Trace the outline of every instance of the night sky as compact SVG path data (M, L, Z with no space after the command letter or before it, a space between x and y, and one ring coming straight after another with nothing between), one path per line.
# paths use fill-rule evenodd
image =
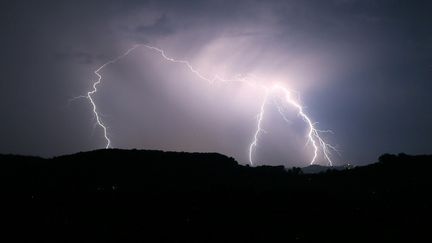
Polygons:
M197 69L209 75L221 74L228 77L240 74L254 74L271 84L277 82L299 92L306 112L321 130L331 129L334 133L323 134L324 139L340 149L341 156L334 154L335 164L362 164L374 162L380 154L405 152L413 154L432 153L432 100L429 95L432 90L432 1L361 0L301 1L142 1L134 0L112 1L4 1L0 3L1 56L0 103L0 153L51 156L103 148L105 144L101 128L97 126L88 100L80 99L69 102L71 98L87 94L97 77L93 72L104 63L118 56L135 44L144 43L163 48L169 56L190 61ZM248 147L254 132L263 92L237 84L210 85L200 80L181 65L166 62L157 53L138 48L127 57L103 70L103 80L98 92L94 97L113 143L112 147L222 153L235 158L242 163L247 163ZM283 120L273 105L268 103L263 124L264 129L255 152L257 164L306 166L312 155L307 143L305 124L294 111L288 111L289 123Z

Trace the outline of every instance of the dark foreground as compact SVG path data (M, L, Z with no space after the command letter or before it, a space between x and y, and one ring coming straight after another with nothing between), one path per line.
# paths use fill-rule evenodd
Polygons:
M12 242L5 238L10 235L18 242L292 242L314 241L319 242L430 242L432 167L432 156L385 155L380 157L380 162L367 166L341 171L334 171L313 175L303 175L297 170L285 171L284 167L250 167L238 165L233 159L217 154L168 153L153 151L102 150L49 159L0 155L1 166L2 212L1 220L6 224L1 229L9 233L0 235L2 242Z

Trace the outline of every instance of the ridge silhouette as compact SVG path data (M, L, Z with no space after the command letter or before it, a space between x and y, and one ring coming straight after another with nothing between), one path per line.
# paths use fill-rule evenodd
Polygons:
M46 242L272 242L339 241L343 242L388 241L420 241L425 237L430 237L428 232L432 201L430 196L432 160L432 155L411 156L404 154L395 155L387 154L380 156L378 162L364 166L340 170L329 170L316 174L303 173L301 168L286 169L282 166L263 166L253 167L240 165L232 158L216 153L195 153L108 149L62 156L49 159L12 155L0 155L3 200L6 213L1 219L9 225L6 231L13 234L17 241Z

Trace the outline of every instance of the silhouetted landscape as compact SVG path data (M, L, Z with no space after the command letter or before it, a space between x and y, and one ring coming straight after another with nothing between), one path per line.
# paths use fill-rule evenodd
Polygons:
M263 166L253 167L240 165L233 159L220 154L208 153L184 153L153 151L109 149L80 153L48 159L10 155L1 155L2 190L5 212L8 232L18 241L69 242L245 242L334 241L353 242L378 241L383 242L399 240L414 242L428 236L427 231L431 214L431 169L432 155L411 156L403 154L395 155L386 154L381 156L378 162L366 166L306 174L299 168L286 169L281 166Z

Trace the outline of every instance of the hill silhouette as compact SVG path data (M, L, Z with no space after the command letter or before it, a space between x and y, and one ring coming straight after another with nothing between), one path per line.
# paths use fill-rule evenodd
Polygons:
M432 200L430 196L432 156L426 155L412 156L403 154L395 155L386 154L381 156L378 162L366 166L340 170L330 170L316 174L303 173L300 168L285 169L281 166L263 166L253 167L240 165L233 159L217 153L192 153L109 149L74 154L47 159L12 155L0 155L3 200L5 213L2 219L8 226L5 230L11 233L18 242L193 242L278 242L335 241L350 242L381 241L423 241L428 235L428 224L431 214Z

